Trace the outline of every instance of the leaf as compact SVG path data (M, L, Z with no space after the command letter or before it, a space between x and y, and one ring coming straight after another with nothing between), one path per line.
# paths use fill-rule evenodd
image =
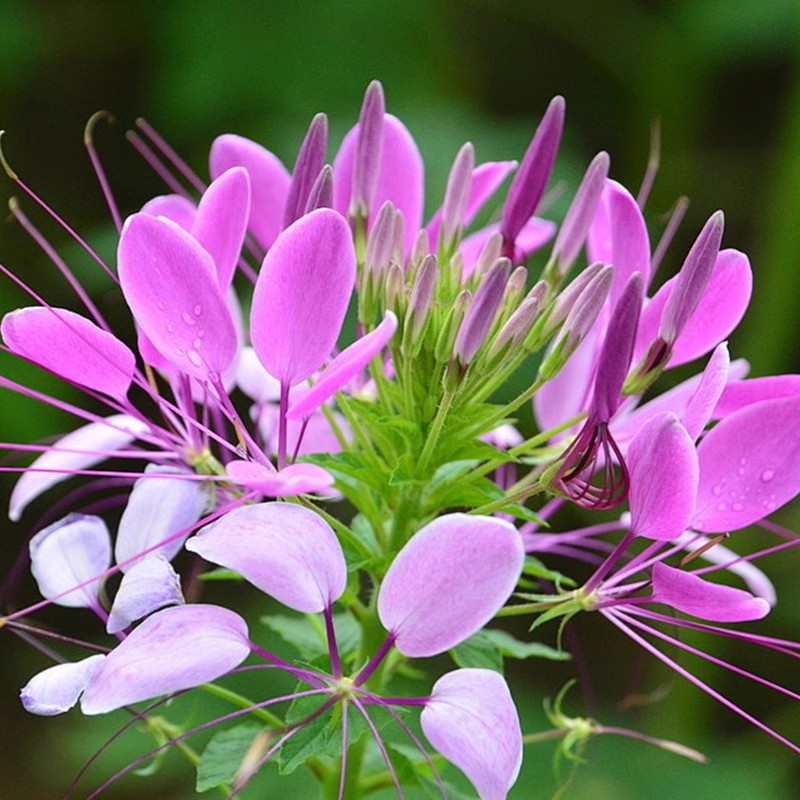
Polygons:
M309 758L325 755L334 756L339 752L340 742L335 734L341 723L340 714L329 709L303 726L286 741L281 748L279 756L279 772L284 775L292 773ZM326 696L315 695L296 698L292 703L287 714L287 724L298 723L319 709L321 705L330 699Z
M254 723L246 723L224 731L219 731L212 736L202 754L200 762L197 767L196 792L205 792L220 786L232 783L248 751L258 734L269 729Z
M458 666L464 668L481 668L490 669L503 674L503 656L495 642L488 635L488 631L479 631L450 651L450 655Z
M327 641L324 628L319 617L309 615L305 617L282 615L271 615L262 618L262 622L281 637L287 643L294 646L303 660L310 661L328 654ZM345 657L354 651L358 645L360 637L360 629L354 618L348 613L334 615L337 642L341 655Z
M524 575L533 577L553 582L557 586L569 588L575 586L575 581L559 572L548 568L537 558L527 555L525 561L523 572Z
M553 648L540 642L524 642L519 640L507 631L496 629L482 631L497 648L503 656L518 659L526 659L532 657L542 658L550 660L563 661L571 659L571 655L565 651Z

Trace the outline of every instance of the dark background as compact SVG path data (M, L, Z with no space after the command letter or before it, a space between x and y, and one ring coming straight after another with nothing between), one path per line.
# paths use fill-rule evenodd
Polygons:
M732 340L732 355L749 358L755 375L798 370L797 307L800 289L800 5L793 0L562 0L558 2L379 0L214 3L206 0L124 3L3 1L0 5L0 119L4 152L16 171L112 261L114 234L82 146L83 125L93 112L105 108L118 118L115 126L98 125L95 138L124 214L164 188L125 142L124 131L142 114L205 177L208 145L218 133L235 132L259 140L291 166L306 125L317 110L330 114L332 149L355 120L366 84L375 77L383 82L389 109L407 122L426 160L429 212L439 204L450 161L466 137L475 143L478 161L520 157L549 99L558 92L567 98L567 125L556 173L572 189L586 163L601 148L611 153L613 176L636 191L647 163L652 119L661 120L662 167L647 208L657 229L679 195L690 197L690 210L662 271L670 275L707 216L719 207L726 211L725 244L748 252L755 272L755 298L745 321ZM705 768L634 742L605 737L592 747L565 796L582 800L650 798L792 798L798 781L794 756L679 680L665 700L634 715L616 715L631 649L606 630L588 634L602 718L684 742L711 755ZM58 798L79 766L124 719L87 722L76 712L54 721L27 717L18 707L17 690L44 661L9 635L0 635L3 798ZM0 225L0 261L56 300L66 297L49 264L15 223ZM3 392L0 434L5 441L25 441L69 429L69 419ZM762 629L797 639L800 558L791 554L764 563L779 585L781 602ZM698 666L698 673L721 684L766 720L798 739L800 716L782 698L724 678L716 667ZM173 753L152 785L130 776L107 797L191 797L191 778ZM550 798L558 785L551 766L552 744L526 750L526 766L513 798ZM27 201L23 205L103 304L110 288L98 269ZM797 688L796 664L757 653L743 656L750 669ZM513 677L529 684L531 727L541 721L539 663L528 662ZM5 523L0 547L8 564L25 541L26 525ZM146 739L133 732L132 741L101 762L95 775L106 776ZM2 311L25 302L9 284L0 287ZM305 797L305 790L281 788L255 797ZM3 357L0 367L6 376L31 375ZM4 177L0 189L3 200L20 192ZM32 602L36 595L27 583L18 602ZM559 679L543 678L548 692Z

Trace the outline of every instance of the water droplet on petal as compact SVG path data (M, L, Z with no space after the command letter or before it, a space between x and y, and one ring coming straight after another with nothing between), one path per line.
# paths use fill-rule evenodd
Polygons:
M175 348L175 354L180 357L183 356L183 350L180 348Z
M195 305L193 310L194 314L194 315L199 317L202 313L202 305L198 304L196 305Z
M202 345L202 340L199 338L195 338L192 343L192 346L197 349L199 349Z
M712 492L714 496L719 496L721 495L723 490L721 485L717 485L712 488Z
M765 469L760 476L760 480L765 483L769 483L774 479L775 475L775 471L771 469Z
M741 457L739 460L739 462L741 466L745 466L747 462L747 461L746 457Z
M174 331L174 327L171 323L167 323L166 328L166 329L168 333L172 333Z
M203 329L199 329L197 332L197 337L202 339L205 335L205 330Z
M184 323L192 327L196 322L193 316L192 316L187 312L183 312L181 316Z
M203 364L199 354L196 350L189 350L187 355L190 361L194 366L199 367Z
M736 512L742 511L744 507L742 503L738 502L734 502L731 506L731 509Z
M725 503L719 503L716 509L720 512L724 512L727 508L727 504Z

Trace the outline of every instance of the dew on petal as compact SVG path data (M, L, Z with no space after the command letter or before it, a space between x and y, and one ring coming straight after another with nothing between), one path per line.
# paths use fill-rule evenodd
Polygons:
M761 472L760 479L763 483L769 483L774 479L775 475L775 471L771 469L766 469Z

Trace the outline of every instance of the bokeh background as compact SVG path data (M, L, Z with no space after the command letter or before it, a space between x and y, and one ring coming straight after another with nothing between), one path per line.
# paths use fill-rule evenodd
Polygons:
M691 198L690 210L662 271L669 275L708 215L719 207L726 211L725 244L748 252L755 271L755 297L745 322L732 340L732 353L749 358L755 375L797 370L800 283L800 4L793 0L416 0L283 1L279 0L187 0L120 2L3 0L0 4L0 123L4 152L16 171L105 255L113 259L113 231L82 146L83 125L94 111L108 109L118 124L98 127L95 138L124 214L164 188L124 140L124 132L140 114L148 119L202 176L212 137L234 131L262 142L291 166L306 125L317 110L329 113L333 148L356 119L364 88L373 77L383 81L389 109L407 122L426 160L429 211L438 205L451 159L466 137L474 142L479 160L520 157L549 99L558 92L567 98L567 125L556 174L570 192L590 158L603 148L612 155L612 175L636 191L646 167L653 119L661 121L662 166L647 208L656 231L679 195ZM586 628L585 643L595 713L602 719L685 742L711 757L704 767L634 742L606 737L592 744L562 797L580 800L792 798L800 796L797 757L683 682L651 668L648 686L667 695L655 705L621 709L630 679L631 649L611 632ZM44 660L9 634L0 635L1 797L57 799L81 764L124 719L85 725L77 712L57 720L30 719L19 709L17 690ZM14 222L0 225L0 261L56 299L66 296L47 261ZM0 439L23 442L69 429L69 419L4 392L0 400ZM757 691L707 665L692 666L797 741L800 733L799 712L776 693ZM780 603L762 629L790 639L800 637L800 553L766 562L782 590ZM152 783L132 775L103 795L110 798L191 798L191 776L172 753ZM513 798L552 798L570 774L569 764L554 774L552 743L527 749L524 771ZM541 723L540 693L557 691L567 673L527 661L513 673L532 727ZM24 206L103 304L110 288L96 267L27 201ZM797 663L753 653L742 657L748 667L797 690ZM144 746L135 729L91 773L99 780ZM1 525L0 552L6 572L29 533L25 523ZM306 798L308 790L300 784L244 796ZM2 311L23 303L22 295L7 282L0 286ZM4 603L32 603L36 591L25 581ZM0 368L5 376L32 376L4 356ZM1 201L20 192L0 176ZM799 518L789 509L781 520L797 530ZM582 713L577 691L568 710Z

